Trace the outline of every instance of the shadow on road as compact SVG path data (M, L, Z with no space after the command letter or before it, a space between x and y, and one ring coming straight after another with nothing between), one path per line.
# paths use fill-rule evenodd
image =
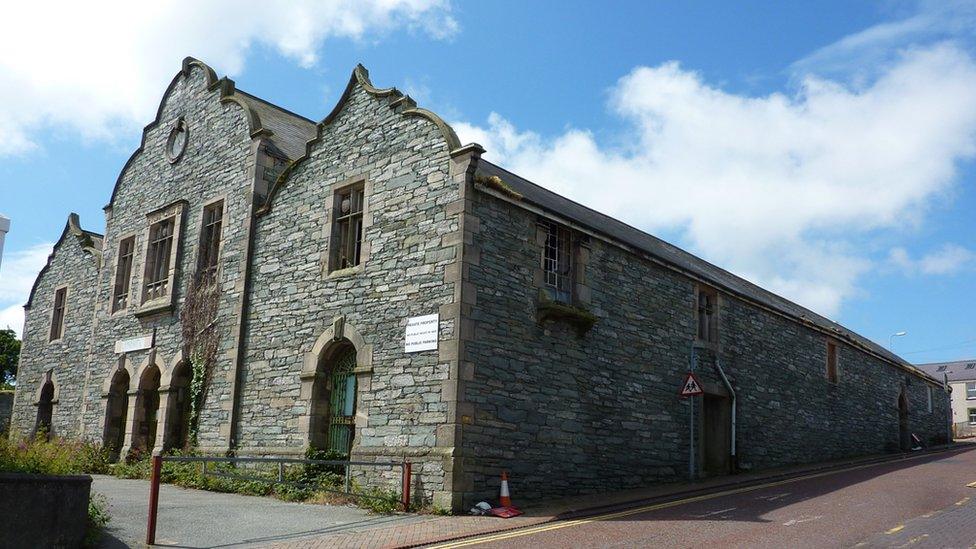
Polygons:
M619 521L717 521L721 520L764 523L776 521L764 518L778 509L838 491L894 473L905 472L933 463L948 465L972 461L970 455L976 451L975 447L921 456L913 456L906 459L877 464L868 464L852 470L814 473L780 481L771 481L772 485L761 484L754 487L731 487L706 494L683 497L679 500L665 497L655 500L649 500L640 506L651 506L674 501L682 503L642 513L607 519ZM882 491L876 494L876 504L884 506L886 496L896 495ZM917 493L920 497L926 486L919 484ZM976 471L974 471L970 480L976 480ZM716 495L724 492L735 492L725 495Z

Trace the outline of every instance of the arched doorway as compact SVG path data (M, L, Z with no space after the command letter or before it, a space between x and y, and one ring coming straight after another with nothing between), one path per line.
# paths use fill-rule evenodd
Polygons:
M906 388L903 386L900 393L898 403L899 431L899 446L902 451L907 451L911 450L911 435L909 427L909 403Z
M128 394L130 379L128 372L123 368L118 368L113 377L106 398L106 406L103 445L109 452L112 461L117 460L124 443L126 416L128 412Z
M184 360L174 368L170 384L167 408L167 431L164 442L164 448L169 449L173 448L186 449L188 440L189 427L190 397L190 384L192 376L192 368L189 362Z
M150 365L143 373L140 379L135 402L135 410L132 434L132 448L148 452L152 451L155 443L158 419L160 370L156 365Z
M48 375L39 393L39 397L37 401L37 414L34 429L32 434L33 438L39 436L49 440L52 434L53 407L54 403L55 387L50 375Z
M319 361L312 389L309 443L312 448L323 450L333 450L345 456L350 454L355 433L356 398L357 388L355 371L356 365L356 348L349 342L344 340L336 344L330 351L323 354Z

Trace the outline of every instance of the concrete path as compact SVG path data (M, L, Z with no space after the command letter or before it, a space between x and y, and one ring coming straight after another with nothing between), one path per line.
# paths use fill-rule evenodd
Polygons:
M327 538L334 534L347 534L368 529L422 521L426 517L413 515L375 515L354 507L289 503L270 498L217 493L187 489L163 484L160 491L156 544L180 547L261 547L309 536ZM125 480L103 475L94 475L92 490L105 496L108 501L111 520L100 546L105 548L144 547L147 519L149 482L141 480Z

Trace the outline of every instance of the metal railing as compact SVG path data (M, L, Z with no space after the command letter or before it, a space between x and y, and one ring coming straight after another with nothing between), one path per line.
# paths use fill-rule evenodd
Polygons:
M159 456L154 454L151 462L149 509L147 526L146 543L152 545L155 541L158 506L159 487L163 462L188 463L201 463L201 477L211 476L245 481L264 482L272 485L279 484L312 488L321 491L343 494L358 498L377 499L386 499L382 496L352 492L352 466L400 468L400 501L403 511L409 511L411 485L412 463L407 461L397 462L379 462L301 459L293 458L256 457ZM286 465L298 465L339 466L344 467L344 481L343 490L332 489L317 483L286 480ZM257 464L268 463L277 464L276 475L271 477L230 473L208 468L208 464L214 463L243 464Z

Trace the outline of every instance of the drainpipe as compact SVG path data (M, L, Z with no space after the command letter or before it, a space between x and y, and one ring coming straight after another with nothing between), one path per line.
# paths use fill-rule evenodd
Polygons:
M688 397L689 407L689 433L690 437L689 468L689 480L695 480L695 428L694 414L695 402L695 397ZM695 343L693 339L690 348L689 371L694 373L696 358Z
M720 363L720 359L716 357L715 363L720 376L731 396L731 455L733 467L737 467L736 460L736 394Z

